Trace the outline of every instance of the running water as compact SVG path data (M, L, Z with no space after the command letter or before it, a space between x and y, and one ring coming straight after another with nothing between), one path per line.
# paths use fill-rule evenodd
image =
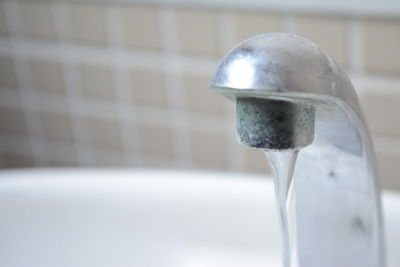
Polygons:
M298 150L289 150L285 151L264 151L274 171L274 179L276 196L280 218L283 240L283 247L284 267L298 267L297 243L296 224L295 190L293 177Z

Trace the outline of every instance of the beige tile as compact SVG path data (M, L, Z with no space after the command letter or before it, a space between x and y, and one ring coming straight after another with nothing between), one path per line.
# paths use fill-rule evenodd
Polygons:
M347 28L347 22L345 18L309 16L298 16L294 18L295 33L300 35L316 43L342 66L345 67L348 65L348 51Z
M46 165L50 167L78 167L80 166L79 163L72 159L58 160L60 159L50 159L47 163Z
M32 77L32 84L34 89L41 92L45 93L58 94L65 94L64 80L61 63L56 61L49 60L43 59L29 59L29 65L31 69Z
M159 125L139 124L135 125L138 135L139 142L138 147L139 153L147 157L160 158L173 158L173 148L172 139L173 137L171 128Z
M210 76L206 75L202 75L190 74L187 73L182 76L183 83L184 99L184 104L186 109L191 112L207 114L221 115L225 114L225 110L224 105L226 100L222 97L216 94L209 88Z
M31 155L31 146L29 140L29 136L27 135L24 136L16 134L10 134L8 135L2 135L1 141L2 143L2 149L4 153L7 153L19 155Z
M29 156L24 155L20 155L13 153L5 153L4 152L3 157L5 168L22 168L33 167L34 165L33 159Z
M96 148L101 149L110 149L114 151L121 151L122 149L121 137L120 128L118 122L114 120L102 118L89 118L88 121L89 131L92 145Z
M363 21L363 54L365 70L372 73L400 74L400 55L399 51L400 43L400 20L371 20L373 19Z
M61 147L58 143L52 143L48 142L46 148L46 154L47 158L45 163L43 163L47 166L56 167L67 167L78 166L77 157L77 153L76 148L74 143L68 143L70 144L63 143Z
M242 12L240 13L235 13L233 16L234 21L233 25L235 32L235 39L236 39L235 43L238 43L252 36L263 33L276 32L280 32L280 21L278 16L276 15L260 13L254 13Z
M18 1L20 8L21 15L22 19L23 31L24 36L32 38L39 39L56 40L56 34L53 15L52 12L53 1Z
M12 89L17 87L17 81L15 73L14 63L11 57L6 55L0 55L0 87L6 88L10 88Z
M53 141L57 141L65 143L73 143L74 141L71 119L68 113L60 113L43 111L40 113L41 117L42 129L44 138Z
M368 92L360 92L360 101L362 106L365 113L366 119L371 130L375 134L391 136L400 136L400 124L396 122L398 122L398 115L400 111L400 93L387 94Z
M399 176L400 170L399 166L400 158L400 154L389 153L383 152L378 152L377 155L380 175L382 186L388 189L396 190L400 190L400 181Z
M26 123L23 111L20 109L12 108L0 107L0 132L2 133L21 136L26 136L27 134L26 126L25 122Z
M51 159L46 162L46 166L53 167L80 167L81 165L74 159L62 159L64 160L58 159Z
M69 102L68 103L69 99L66 96L62 95L37 95L37 96L35 100L35 104L39 107L44 107L45 110L54 111L58 112L59 113L68 113L70 109Z
M100 65L96 64L82 63L79 67L81 78L81 86L82 94L88 98L113 99L114 95L113 81L111 69L109 65Z
M122 29L124 40L124 46L136 49L161 50L160 23L158 17L158 12L157 8L150 6L122 6L120 10L121 10L121 15Z
M126 166L126 163L124 158L124 154L120 151L110 153L110 151L101 151L101 153L98 153L98 151L96 151L95 156L95 166L100 167L122 167Z
M218 42L219 42L219 34L218 29L219 29L217 13L211 10L189 9L179 9L175 10L178 39L178 44L180 51L185 54L201 56L217 56L221 53Z
M4 6L4 1L1 1L0 4L0 36L7 36L9 33L6 21L5 11Z
M75 42L88 45L105 46L107 41L106 31L105 24L105 13L103 5L99 4L69 3L69 11L71 26L72 34L72 38Z
M191 130L189 134L191 158L195 166L203 168L207 168L223 170L227 170L228 166L227 135L220 133L216 133L204 131Z
M239 144L237 144L242 146L244 151L245 159L245 165L246 171L253 173L267 174L271 175L272 174L272 170L270 167L266 157L262 151L254 150L246 147L243 145Z
M145 158L141 160L140 163L134 165L135 167L144 168L154 168L171 169L176 167L175 162L174 164L173 158L164 158L161 160L158 158Z
M159 70L150 70L135 68L130 71L131 86L134 104L139 106L152 107L164 108L168 106L168 100L165 80L164 73Z
M12 58L9 56L4 55L0 55L0 87L5 88L15 88L17 87L17 83L16 79L15 70L14 64Z

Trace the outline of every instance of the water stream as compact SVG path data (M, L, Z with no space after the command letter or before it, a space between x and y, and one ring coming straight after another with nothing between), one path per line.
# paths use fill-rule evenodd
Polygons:
M274 171L274 180L276 196L281 226L283 240L283 249L284 267L299 267L298 261L297 248L296 219L295 192L294 181L293 176L297 157L299 150L288 150L284 151L264 151Z

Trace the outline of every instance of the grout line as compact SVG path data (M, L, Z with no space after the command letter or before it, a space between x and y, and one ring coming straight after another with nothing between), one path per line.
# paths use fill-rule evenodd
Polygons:
M111 56L108 48L101 48L82 46L75 44L64 42L62 46L54 42L20 39L15 45L15 49L17 49L20 54L26 57L54 59L59 59L63 50L74 51L69 56L69 60L72 62L86 62L102 64L110 62ZM150 69L161 69L165 60L166 53L138 51L127 50L122 48L117 48L115 52L123 59L125 64L129 66ZM168 55L168 58L174 61L179 61L180 65L170 65L171 70L178 71L182 69L183 64L185 68L185 72L192 73L197 73L201 72L206 74L210 72L210 68L215 67L218 63L218 61L214 59L204 58L185 56L181 56L176 53L171 51ZM7 54L11 52L8 38L0 37L0 52ZM165 27L168 25L164 25L161 27ZM170 39L172 37L166 37Z
M400 137L391 137L387 136L373 135L372 137L374 145L375 150L379 153L380 152L389 153L393 154L400 155L400 152L398 148L400 147Z
M4 13L9 32L9 36L11 40L22 38L24 32L22 20L18 1L4 1L3 4L4 9Z
M6 141L6 139L1 136L0 137L0 168L6 168L7 166L6 167L5 155L6 151L3 146L5 145L3 145ZM31 155L28 156L31 157Z
M31 41L20 39L12 41L11 38L0 38L0 52L11 56L15 53L22 57L37 58L46 58L56 60L63 60L72 63L77 63L83 61L103 63L111 61L111 57L108 52L108 50L95 48L77 46L65 43L61 45L45 42ZM123 60L124 64L130 66L137 66L142 68L159 69L164 63L165 59L162 55L158 54L125 51L119 49L118 54ZM168 55L173 61L180 62L180 66L169 64L169 71L174 72L179 72L183 67L187 73L200 73L209 74L211 69L216 67L218 62L214 60L207 60L200 58L194 58L182 57L175 55ZM400 86L400 78L393 76L375 75L365 74L361 71L356 71L350 70L349 74L352 80L357 80L357 82L369 84L384 85L395 88ZM359 63L353 65L362 66L362 60L360 56L357 60L351 60ZM360 54L362 48L354 49ZM397 89L391 93L398 93ZM361 47L361 45L353 45L356 47ZM70 54L66 57L66 51Z
M222 52L227 53L236 45L236 36L235 32L234 27L233 28L234 22L233 13L229 11L222 11L220 12L219 13L219 40Z
M29 141L27 136L24 136L12 134L0 133L0 137L3 141L4 139L3 147L2 149L4 153L8 153L9 152L18 155L22 155L30 157L32 157L32 152L28 149L26 149L26 145ZM34 138L36 137L31 137Z
M34 166L42 166L46 164L46 161L41 159L46 157L45 143L38 141L33 137L42 136L41 120L38 112L32 112L27 108L32 106L36 108L37 104L36 95L31 92L31 79L32 79L30 70L23 57L16 48L20 38L22 37L23 27L19 7L17 1L6 1L4 4L6 19L10 34L9 40L9 48L14 62L17 82L19 90L19 96L21 100L22 106L18 106L18 108L22 109L25 117L29 144L34 164Z
M234 136L236 135L231 133L236 131L235 110L235 102L229 101L224 101L224 109L227 117L224 126L229 134L227 134L228 162L228 166L231 171L245 172L245 162L244 164L245 156L244 151L240 148ZM220 40L223 51L229 51L236 45L235 42L236 38L234 29L233 28L233 13L225 11L220 14L219 20L220 24L220 32L226 34L226 38L223 38ZM217 95L214 97L223 97Z
M134 148L137 147L138 137L136 127L129 123L131 119L135 114L130 106L130 100L132 99L128 68L123 56L118 53L119 48L123 43L123 36L120 15L120 9L114 5L106 8L106 25L109 43L110 43L109 52L111 56L111 69L113 77L115 97L116 106L118 111L118 125L119 123L123 149L125 164L130 165L140 164L140 154L135 152Z
M61 142L38 137L33 137L36 142L46 143L48 148L53 151L51 160L61 161L65 161L65 159L70 158L72 153L75 151L75 147L71 147L71 144ZM0 138L6 140L11 144L12 151L3 150L6 152L17 152L18 155L29 156L29 154L20 144L26 140L26 137L22 136L18 136L1 133ZM102 157L106 157L108 153L112 154L116 153L113 151L102 149L97 149L96 152L102 153ZM48 155L38 155L39 159L43 161L49 161Z
M141 114L141 116L127 116L124 118L128 124L142 123L167 126L171 126L184 129L188 128L193 129L202 129L210 132L221 133L227 133L231 132L231 128L223 127L227 120L225 117L194 113L186 113L187 121L175 120L163 109L139 107L132 107L128 114ZM119 119L117 114L108 111L114 108L113 102L109 101L90 99L88 99L85 103L87 109L92 111L91 113L85 112L78 108L73 109L69 111L71 116L75 117L81 121L91 118L105 118L115 120ZM62 97L54 95L48 95L42 92L35 92L36 96L41 99L42 106L34 105L27 105L25 109L29 112L47 111L50 112L59 112L59 107L53 104L61 101ZM9 93L7 90L0 90L0 106L12 108L20 108L20 104L15 102L14 95ZM26 97L31 95L22 89L20 95ZM86 143L87 143L85 138L80 141ZM233 107L232 102L230 106Z
M91 3L114 4L125 5L129 4L159 6L166 6L174 8L197 8L203 10L208 10L212 9L217 10L224 10L228 9L236 11L272 13L282 13L289 12L296 15L312 15L327 16L380 18L384 17L389 19L398 18L400 14L400 11L394 1L388 1L387 4L392 4L384 7L376 8L376 5L368 5L368 1L362 6L357 2L350 2L350 6L339 1L337 5L318 5L319 2L316 2L317 5L312 5L308 2L303 0L303 4L298 1L273 2L271 1L228 1L224 0L210 1L203 1L205 2L195 1L171 0L170 1L160 0L101 0L74 0L70 2L81 3ZM371 1L375 4L378 2Z
M174 157L175 165L179 167L192 167L193 164L190 158L190 149L187 131L188 120L186 112L184 109L184 91L181 77L182 71L182 66L180 58L176 56L178 52L177 31L173 8L160 7L158 16L160 22L162 46L163 48L163 61L166 83L168 102L170 106L168 114L175 126L178 123L182 127L173 127L172 129Z
M363 66L363 56L362 33L362 27L360 21L356 18L354 18L349 21L349 25L347 33L348 38L349 42L348 52L349 62L349 67L351 72L358 75L364 75Z
M283 13L280 17L280 23L281 31L284 32L289 33L293 33L297 30L296 29L294 18L292 15L284 14Z
M69 157L69 153L71 150L71 145L51 140L44 139L35 137L35 142L46 142L48 147L53 151L57 151L57 153L54 153L52 159L62 161ZM26 151L28 150L22 148L20 144L26 140L26 137L22 136L8 135L9 134L0 133L0 140L6 140L10 143L10 147L13 147L13 150L9 151L6 149L2 150L5 152L16 152L17 155L26 156L30 157L32 155ZM119 154L119 151L112 150L101 148L95 148L94 151L101 159L108 158L112 160L114 156ZM164 166L170 166L170 160L166 158L158 157L152 157L142 156L145 160L145 162L151 162L157 164L157 166L163 165ZM38 155L39 159L42 161L48 161L48 156ZM0 168L1 166L1 155L0 153Z
M400 95L400 91L398 89L400 86L400 81L398 78L388 77L383 77L363 76L365 75L360 76L350 73L350 77L353 84L358 93L364 92L368 92L380 94L385 94Z
M66 93L66 98L68 106L72 127L75 142L74 145L77 156L78 165L94 165L94 154L91 147L90 136L87 126L87 121L85 117L87 113L84 100L79 93L80 79L75 60L71 60L75 55L74 50L67 44L71 37L71 32L67 8L67 3L64 1L54 1L53 13L56 31L59 41L57 44L57 53L61 59L62 68ZM74 116L77 112L78 116Z

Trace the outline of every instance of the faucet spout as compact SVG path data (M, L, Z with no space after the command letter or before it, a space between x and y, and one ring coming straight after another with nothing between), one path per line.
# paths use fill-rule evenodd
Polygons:
M380 201L380 190L373 147L355 91L348 77L336 62L314 43L294 34L278 33L257 35L241 43L223 58L211 82L211 86L214 91L236 102L237 112L237 135L238 141L252 148L263 150L296 150L300 148L294 173L294 180L296 191L296 237L297 243L298 267L385 267L383 230Z
M264 150L275 150L298 149L306 146L312 143L314 136L315 110L311 105L271 99L265 99L253 97L249 98L242 97L237 99L236 103L237 115L237 131L238 141L252 148Z

